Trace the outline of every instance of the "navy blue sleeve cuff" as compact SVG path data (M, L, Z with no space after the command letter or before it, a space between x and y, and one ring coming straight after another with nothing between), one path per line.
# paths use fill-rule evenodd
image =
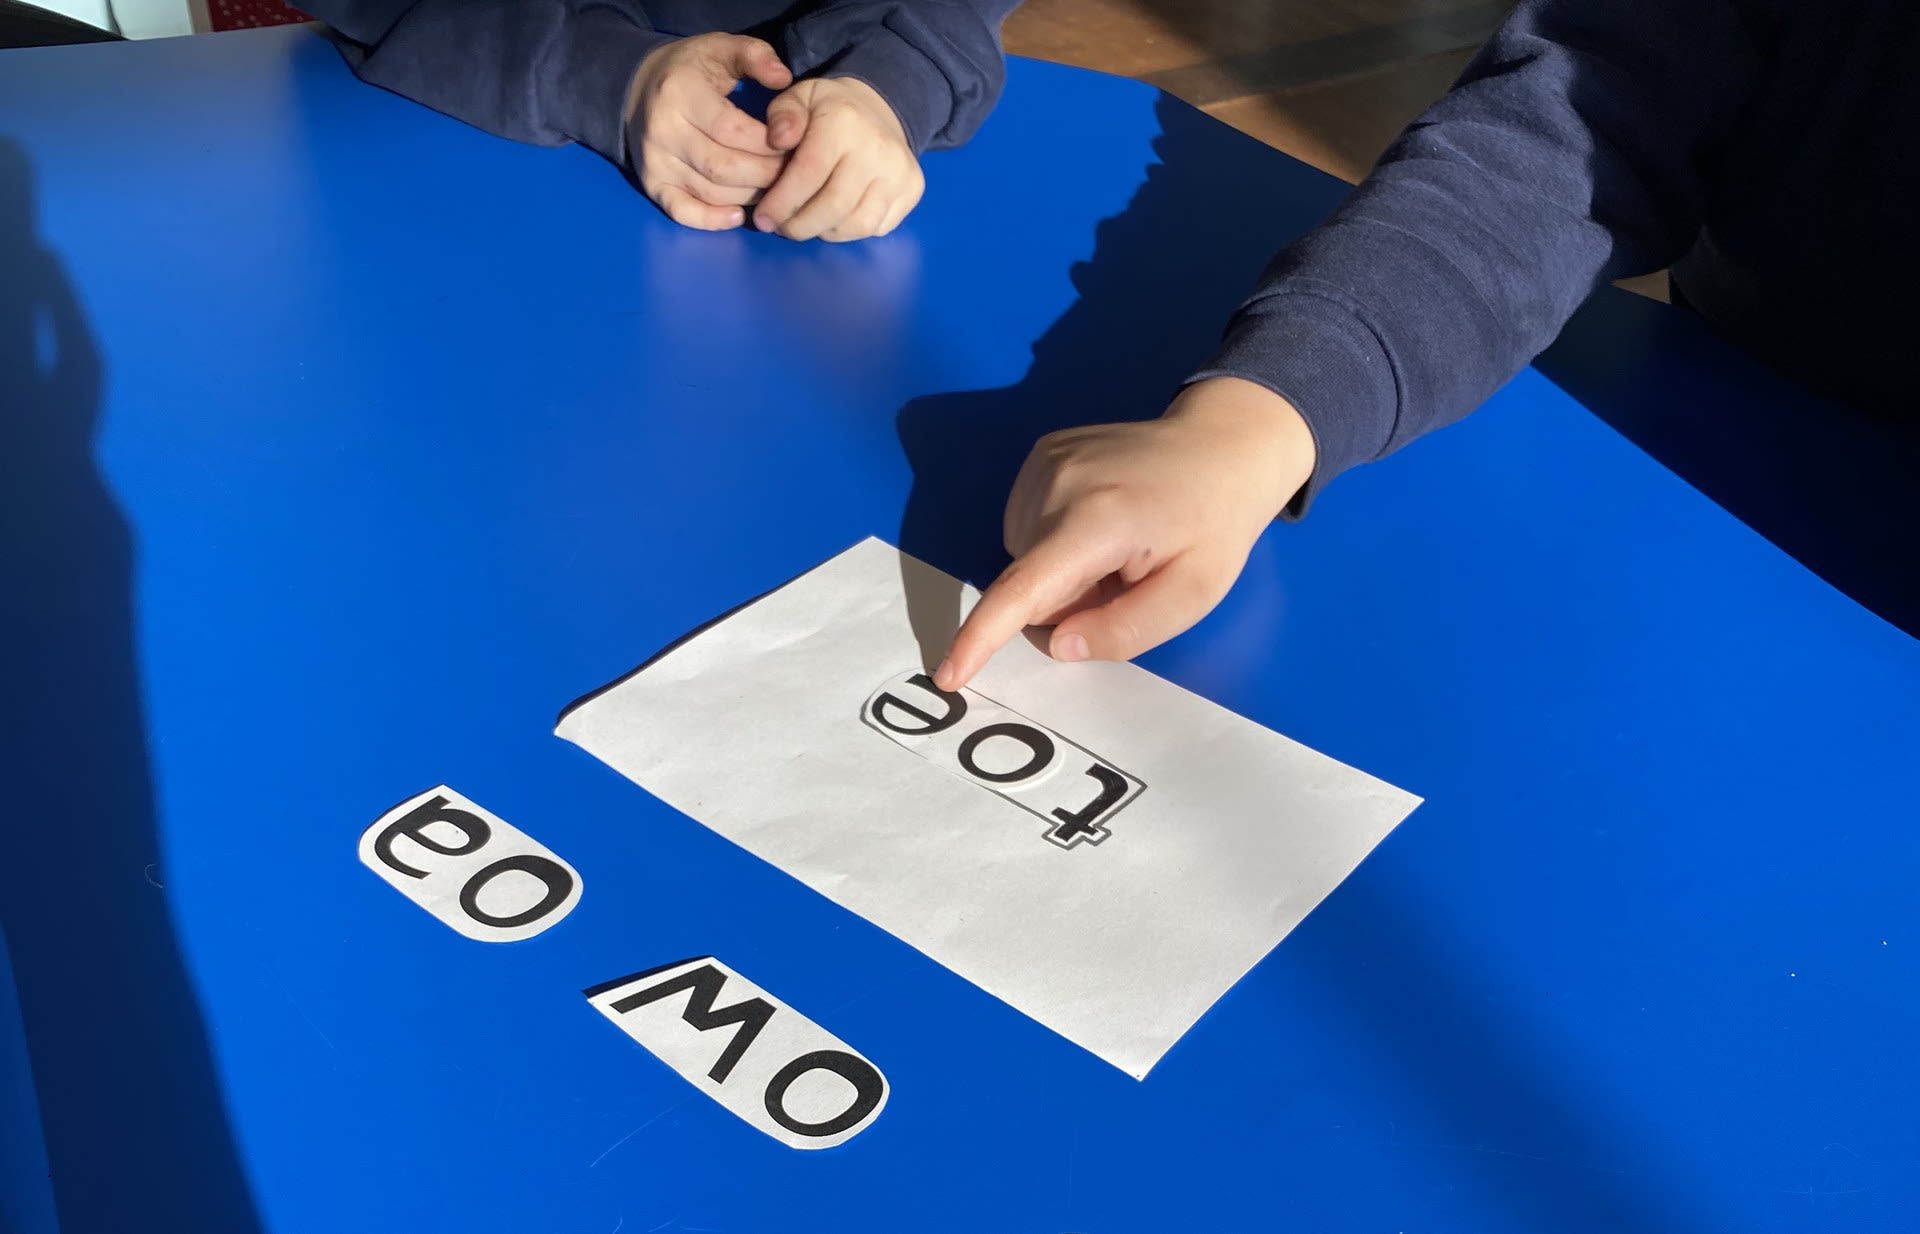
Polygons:
M1316 464L1312 475L1284 512L1287 518L1300 518L1321 489L1344 470L1384 455L1392 438L1399 408L1399 386L1387 353L1371 329L1339 302L1307 292L1294 291L1257 300L1237 314L1213 358L1189 379L1189 383L1215 377L1236 377L1261 386L1289 401L1306 421L1316 444Z
M547 76L547 96L551 101L550 124L571 139L592 149L622 167L626 166L626 108L633 79L644 57L674 38L639 25L611 8L593 8L582 13L567 26L563 42Z
M842 0L815 8L787 29L784 43L795 76L852 77L872 86L893 108L916 155L927 150L957 146L970 138L996 104L1006 77L998 27L1015 0Z
M910 147L916 155L922 154L951 119L953 104L948 82L929 58L885 27L875 27L860 42L833 60L822 75L828 77L852 77L872 87L889 103L902 125Z

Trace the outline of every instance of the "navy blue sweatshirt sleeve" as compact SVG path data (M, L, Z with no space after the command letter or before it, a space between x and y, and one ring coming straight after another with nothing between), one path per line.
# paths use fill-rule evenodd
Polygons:
M998 25L1018 0L856 0L803 6L771 0L658 0L643 7L632 0L308 0L304 7L343 37L346 56L361 78L501 136L548 146L574 140L625 164L624 106L633 75L645 55L677 35L767 27L782 22L786 57L796 76L848 76L864 80L883 95L899 116L915 151L959 144L972 134L996 102L1005 75Z
M1713 153L1750 90L1754 54L1736 0L1524 0L1447 94L1402 134L1365 181L1326 221L1281 253L1231 323L1220 350L1193 379L1235 375L1286 397L1310 424L1319 454L1315 474L1288 510L1295 517L1332 477L1466 415L1544 348L1598 282L1660 268L1682 254L1698 231Z
M1005 69L999 26L1020 0L862 0L826 4L797 19L787 30L787 51L796 76L852 77L868 83L888 101L900 119L915 153L960 145L970 138L996 103L1004 83Z
M361 78L503 137L547 146L577 141L625 165L624 106L631 79L642 58L671 37L653 30L638 5L601 0L305 0L305 8L344 37L347 58Z

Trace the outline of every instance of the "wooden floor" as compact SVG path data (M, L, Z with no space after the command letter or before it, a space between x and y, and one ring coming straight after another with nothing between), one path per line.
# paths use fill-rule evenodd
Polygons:
M1028 0L1004 25L1005 47L1016 54L1083 66L1146 80L1315 167L1357 182L1402 128L1450 85L1477 48L1511 9L1513 0ZM1665 273L1623 282L1622 286L1665 300Z
M1029 0L1005 24L1006 45L1014 53L1096 68L1148 81L1317 167L1352 181L1360 178L1397 132L1445 89L1510 7L1509 0Z

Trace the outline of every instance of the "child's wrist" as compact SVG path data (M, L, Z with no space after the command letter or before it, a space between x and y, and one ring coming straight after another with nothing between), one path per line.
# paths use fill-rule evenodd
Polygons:
M1312 432L1303 416L1288 400L1256 383L1233 377L1211 377L1184 387L1162 418L1188 428L1231 457L1257 461L1258 495L1266 518L1277 517L1311 478L1318 456Z

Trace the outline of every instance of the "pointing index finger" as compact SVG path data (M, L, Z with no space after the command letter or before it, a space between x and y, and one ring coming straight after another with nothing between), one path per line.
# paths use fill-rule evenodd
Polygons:
M965 686L997 651L1027 627L1058 612L1118 566L1107 561L1100 540L1071 536L1064 527L1045 538L1007 568L982 595L957 632L947 655L934 674L935 685L950 692Z

